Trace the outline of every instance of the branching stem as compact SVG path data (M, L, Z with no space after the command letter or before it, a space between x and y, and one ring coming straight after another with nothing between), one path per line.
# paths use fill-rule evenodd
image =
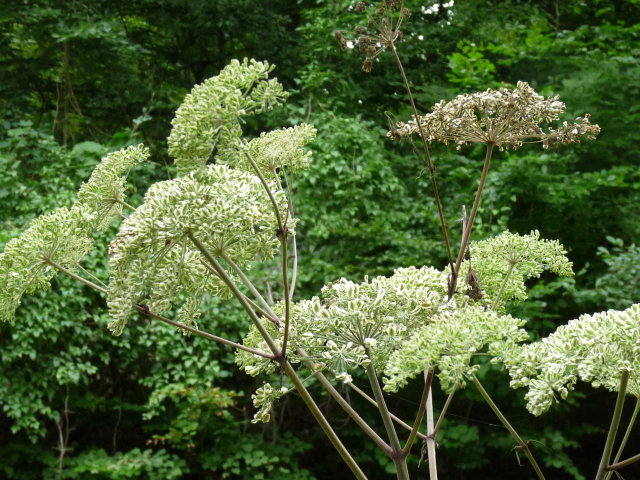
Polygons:
M367 480L367 478L328 422L291 365L282 355L282 351L273 338L266 329L251 307L250 303L246 301L245 297L208 249L190 232L188 237L203 255L220 277L229 287L242 306L245 310L278 361L280 361L284 372L293 383L299 394L327 437L355 476L360 480Z
M433 370L430 370L426 377L420 402L417 415L412 429L403 450L403 455L408 455L414 442L423 419L426 407L427 399L429 395L431 388L433 376Z
M470 378L484 399L505 427L511 434L518 444L518 446L525 454L531 463L533 468L538 476L539 480L545 480L545 478L527 443L520 436L503 414L481 384L475 375Z
M192 327L178 323L163 316L149 311L146 307L139 305L135 305L134 308L145 315L165 323L208 339L231 347L237 349L243 350L260 357L274 359L275 356L243 345ZM85 285L106 295L108 290L80 276L51 260L48 260L47 263L61 272Z
M630 419L625 433L611 466L606 469L610 471L605 475L605 480L609 480L613 474L611 467L619 462L620 458L629 438L633 428L637 419L638 414L640 411L640 396L636 398L636 404L634 410ZM640 461L640 454L638 458Z
M378 403L365 392L354 384L350 382L349 387L352 389L368 402L377 408L378 408ZM401 426L408 431L412 431L412 426L405 422L394 414L390 412L390 415L394 422ZM427 435L417 432L417 437L421 439L426 441Z
M392 450L390 455L396 468L397 480L409 480L409 475L406 460L406 456L400 444L398 436L385 401L384 396L377 377L375 369L371 362L365 367L372 390L374 394L383 423L389 439L390 445Z
M457 257L455 267L452 272L448 295L451 299L455 293L460 270L461 266L477 214L484 186L485 185L489 169L495 144L491 143L487 143L486 150L485 159L479 185L475 196L474 201L468 222L463 234L460 250Z
M621 418L625 400L627 387L629 376L629 371L624 370L621 375L617 398L613 414L604 449L598 469L595 480L603 480L607 472L607 467L609 467L609 463L613 449L614 444Z

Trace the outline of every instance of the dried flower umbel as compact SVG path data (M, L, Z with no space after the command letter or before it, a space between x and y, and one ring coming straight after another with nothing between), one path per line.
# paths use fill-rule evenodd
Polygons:
M503 88L497 90L489 89L483 92L460 95L448 102L442 101L434 105L431 113L418 117L427 142L455 143L459 148L470 143L481 143L494 145L501 149L517 149L525 143L542 143L544 148L561 143L578 143L584 136L592 140L600 131L599 126L590 123L588 114L577 118L574 124L565 123L557 130L550 128L545 132L539 125L558 120L565 109L565 105L557 96L545 98L537 93L525 82L519 81L515 89ZM420 134L416 121L412 120L405 123L401 122L387 135L394 138Z
M373 65L373 60L384 50L394 48L394 44L402 39L402 33L400 29L402 22L410 16L410 11L403 7L403 0L385 0L376 7L374 15L367 21L367 27L358 26L354 29L357 37L354 43L358 48L359 52L364 56L363 67L364 72L371 72ZM342 49L346 49L349 43L340 30L335 35ZM367 10L366 2L358 2L355 7L356 12L363 13Z

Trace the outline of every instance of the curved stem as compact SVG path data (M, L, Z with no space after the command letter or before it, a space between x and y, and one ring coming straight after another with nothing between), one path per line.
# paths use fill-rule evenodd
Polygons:
M349 387L352 389L362 397L368 402L377 408L378 408L378 403L365 392L354 384L350 382ZM394 414L390 412L390 415L393 421L408 431L412 431L412 426L405 422ZM419 438L425 441L427 440L427 435L423 434L418 431L416 435Z
M471 375L471 379L474 384L484 399L505 427L512 435L531 463L537 475L540 480L545 480L545 478L527 443L523 440L511 425L488 394L475 375Z
M603 453L601 459L596 475L595 480L603 480L606 474L618 429L624 405L629 375L629 371L623 371L620 380L619 388L615 406Z
M253 284L238 265L224 252L222 252L221 255L224 260L238 276L244 285L247 287L269 315L273 318L277 319L276 325L280 326L280 322L277 315L272 310L268 303L258 291Z
M464 231L461 244L460 250L458 254L454 270L453 269L448 295L451 299L455 293L459 273L472 230L477 213L481 198L483 189L486 181L492 157L493 150L495 145L492 143L487 143L485 159L479 185L477 190L467 226Z
M203 255L221 278L229 287L234 295L241 304L260 333L274 355L281 363L284 372L293 383L299 394L327 437L356 477L360 480L366 480L366 477L360 468L326 419L289 362L282 356L282 352L253 310L242 293L209 251L193 234L189 232L188 237Z
M222 344L238 349L246 351L252 354L266 358L275 358L275 356L243 345L209 333L178 323L163 316L149 311L146 307L139 305L135 305L134 308L145 315L181 329L189 331L197 335ZM47 260L47 263L61 272L85 285L102 293L107 294L108 290L80 276L51 260Z
M245 156L251 165L262 184L272 204L277 223L279 228L280 232L284 232L284 228L285 226L280 213L277 202L262 172L253 158L245 148Z
M430 395L433 376L433 370L430 370L426 377L418 410L414 424L409 436L403 449L403 454L408 455L414 442L423 419L427 403L427 399Z
M636 404L634 410L630 419L625 433L612 464L614 465L618 463L620 459L625 446L629 438L636 421L638 414L640 411L640 397L636 397ZM609 480L613 474L613 471L609 471L605 476L605 480ZM609 470L609 468L606 469Z
M454 270L452 253L442 206L435 174L435 167L432 163L428 145L428 141L421 124L411 89L401 61L394 43L392 42L390 46L395 58L397 65L402 77L404 85L408 95L416 124L419 130L423 145L425 163L429 171L436 204L438 212L440 224L447 253L448 260L453 275Z
M365 369L378 406L379 411L392 448L391 457L394 463L398 480L409 480L408 468L406 462L406 456L403 451L396 431L384 398L373 364L369 363Z

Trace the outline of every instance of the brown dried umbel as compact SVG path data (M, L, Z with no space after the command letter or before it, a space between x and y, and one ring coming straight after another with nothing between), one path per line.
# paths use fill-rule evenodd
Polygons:
M366 72L370 72L373 66L373 62L381 52L387 49L395 49L394 44L402 39L400 28L404 19L409 18L410 14L409 9L405 8L402 0L384 0L378 4L372 17L368 19L366 27L357 26L354 31L356 37L352 46L357 46L358 50L364 57L362 69ZM342 31L338 31L335 35L342 49L348 48L349 44ZM355 7L355 11L359 13L365 13L367 9L366 2L358 2Z

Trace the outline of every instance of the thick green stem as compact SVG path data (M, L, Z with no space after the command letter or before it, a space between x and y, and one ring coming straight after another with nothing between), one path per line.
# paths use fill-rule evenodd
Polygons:
M282 232L281 245L282 262L281 266L282 270L283 292L283 297L285 308L285 320L281 356L286 357L287 346L289 338L290 324L291 321L290 316L290 307L291 299L289 294L288 263L288 245L285 232Z
M537 475L540 480L546 480L528 445L519 435L499 409L479 381L475 376L470 376L473 382L484 399L505 427L510 433L516 441L531 463Z
M426 377L418 410L414 424L403 450L404 455L408 455L414 442L423 419L428 398L430 394L433 376L433 370L430 370Z
M598 469L595 480L603 480L607 472L615 440L619 426L625 400L629 375L629 371L623 371L620 380L619 388L616 402L602 457Z
M348 385L352 389L372 405L378 408L377 402L361 389L352 383ZM408 431L412 431L412 426L405 422L401 419L392 413L390 415L394 422L401 426ZM427 440L427 435L417 432L416 436L425 441Z
M636 421L638 414L640 411L640 397L636 397L636 404L634 410L630 419L622 441L619 447L615 457L612 463L614 465L618 463L629 438ZM605 480L609 480L613 474L613 471L609 471L605 476Z
M400 442L384 398L384 396L376 375L375 368L371 362L366 367L366 372L380 412L385 429L387 433L392 450L391 457L394 463L398 480L409 480L408 468L406 462L406 456L403 451Z
M459 273L472 230L475 221L483 190L487 177L492 157L493 150L495 145L492 143L487 143L484 165L481 175L480 181L474 200L467 226L464 230L460 249L452 275L448 295L450 299L455 293Z
M607 467L607 470L611 471L618 470L625 467L637 462L640 461L640 454L639 454L625 460L611 465Z
M390 45L395 58L397 65L402 77L404 85L408 95L414 118L422 140L424 153L425 163L429 171L440 223L443 237L445 244L448 259L451 269L453 275L454 270L452 253L446 224L436 178L435 167L432 163L428 145L429 143L419 119L419 115L415 103L408 79L405 72L400 58L393 42Z
M337 436L313 399L289 362L285 362L285 373L292 382L306 405L313 415L325 434L329 439L357 479L362 480L367 480L367 478L341 441Z
M330 395L358 426L387 454L391 456L392 449L369 425L345 399L340 394L333 385L322 372L318 371L314 362L308 358L306 351L302 348L298 348L298 352L302 357L306 358L304 361L307 367L313 372L315 376L325 388ZM354 387L350 383L349 386Z
M282 352L253 310L245 297L208 249L190 232L189 238L208 261L211 266L229 287L243 307L267 344L272 352L281 363L283 367L283 371L292 382L308 408L316 419L324 433L345 462L357 478L361 480L366 480L366 477L328 422L313 399L289 362L281 356Z

